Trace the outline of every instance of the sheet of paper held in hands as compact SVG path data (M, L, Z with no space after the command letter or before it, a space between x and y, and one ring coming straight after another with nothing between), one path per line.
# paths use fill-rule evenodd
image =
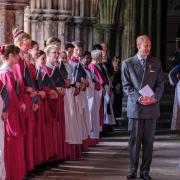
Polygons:
M144 86L141 90L140 88L139 92L142 96L146 96L151 97L155 94L154 93L150 86L148 85Z

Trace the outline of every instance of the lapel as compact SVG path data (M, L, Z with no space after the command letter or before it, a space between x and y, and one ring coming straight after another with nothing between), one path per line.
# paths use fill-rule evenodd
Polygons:
M142 83L144 87L148 82L150 77L150 72L151 66L150 68L151 64L151 59L149 55L146 60L145 72L144 76L143 83Z
M137 74L139 74L139 76L142 76L143 70L142 66L139 59L138 58L136 54L133 58L132 62L134 70L136 73Z
M134 70L139 80L140 86L139 88L141 89L143 87L149 82L150 75L150 71L152 64L150 56L147 57L145 64L145 68L142 68L142 66L139 59L138 58L136 54L133 58L132 62Z

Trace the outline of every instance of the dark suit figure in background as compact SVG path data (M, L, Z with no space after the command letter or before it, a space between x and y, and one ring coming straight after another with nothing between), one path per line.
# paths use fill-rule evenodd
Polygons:
M176 39L176 48L175 52L173 52L169 58L170 62L171 69L172 68L173 68L178 64L180 63L180 39L178 36Z
M122 89L121 74L121 70L120 66L121 67L120 63L121 63L120 59L118 57L114 57L112 60L113 70L111 78L112 85L113 99L113 108L115 119L121 117L122 101ZM118 125L117 122L116 120L116 125Z
M136 55L127 59L122 62L122 83L124 92L126 93L128 97L127 103L128 131L130 136L129 141L130 165L129 173L126 179L135 179L137 175L138 166L139 162L139 156L142 145L142 162L140 168L140 179L150 180L151 178L149 175L150 167L152 159L152 155L154 138L156 123L156 119L160 116L159 105L159 101L163 93L164 87L164 77L160 61L159 59L154 57L150 56L151 45L151 41L147 35L142 35L136 38L136 43L138 51ZM147 85L153 90L154 94L152 97L141 95L139 92L139 90L146 86Z

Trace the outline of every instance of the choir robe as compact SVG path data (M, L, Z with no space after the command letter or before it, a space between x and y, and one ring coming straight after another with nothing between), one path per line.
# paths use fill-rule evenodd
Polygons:
M45 114L44 107L44 100L39 94L38 97L37 102L38 106L38 110L35 112L34 113L35 120L34 127L34 159L35 165L39 164L46 161L48 158L47 152L46 137L45 121L44 112ZM29 70L33 85L34 88L37 92L42 89L38 89L38 81L37 83L39 76L37 79L37 75L38 75L34 64L32 62L29 66Z
M87 95L86 88L83 90L81 90L79 95L75 96L75 100L76 104L75 106L76 108L76 112L78 112L78 119L81 136L83 141L82 150L87 150L88 144L88 139L90 132L90 116L88 108ZM82 79L87 80L87 75L80 61L76 58L72 56L71 59L71 63L72 61L75 65L74 70L75 68L74 72L75 78L74 76L75 81L75 85L77 83L81 83L82 81Z
M88 76L89 86L87 88L87 96L88 104L90 115L91 129L89 137L94 140L99 139L99 134L101 129L100 126L100 119L99 114L101 102L102 92L102 88L98 88L100 87L100 85L97 78L95 74L92 73L90 69L86 66L85 65L85 70ZM99 87L97 88L96 84L99 84ZM97 143L96 142L95 140L93 144Z
M74 87L74 68L76 64L75 65L72 61L70 64L68 60L68 63L64 64L67 72L68 74L67 78L71 81L71 85L68 89L67 87L64 98L64 103L65 121L65 142L69 145L67 149L66 150L66 159L71 160L77 160L80 156L81 151L80 146L81 148L82 140L81 135L78 123L78 112L76 112L76 106L74 92L76 87Z
M56 154L53 135L53 122L55 115L53 110L52 109L53 106L56 109L54 106L56 104L56 100L51 99L50 94L49 94L51 89L53 89L53 86L49 76L44 70L38 67L36 67L37 72L36 81L38 89L38 90L42 90L45 91L46 95L43 105L44 105L44 114L43 113L42 118L44 115L45 126L45 144L43 145L46 159L49 159L55 156Z
M4 160L4 145L5 133L4 122L1 118L0 116L0 178L1 180L5 180L6 174ZM5 86L1 80L0 82L0 94L1 92L0 101L0 114L1 116L2 112L7 112L8 104L7 91Z
M63 160L64 158L64 141L63 130L65 125L64 124L64 109L63 96L62 96L58 94L58 99L55 102L54 100L54 105L52 105L53 112L55 116L54 117L52 121L53 134L55 149L56 154L57 158L57 160ZM63 77L58 77L60 75L59 73L55 74L55 76L57 76L57 78L57 79L53 79L56 77L51 77L54 75L53 73L53 72L55 69L57 73L58 72L58 68L55 66L54 66L47 61L44 69L47 74L49 75L50 79L52 82L53 88L56 89L56 87L60 87L55 83L61 83L60 81L54 82L58 79L58 80L62 78ZM58 93L58 91L56 92Z
M64 117L62 119L64 125L63 132L63 137L64 155L64 159L73 160L75 156L74 146L71 144L69 142L67 137L70 137L66 134L71 134L71 128L74 128L70 126L69 125L69 117L67 117L69 114L69 109L70 107L67 99L67 95L72 98L71 93L69 94L69 92L73 92L71 87L67 87L65 84L66 89L65 94L61 102L63 102L63 112ZM57 64L58 69L59 67L59 71L64 80L72 79L70 77L69 79L68 72L64 64L62 61L58 61ZM73 133L73 137L75 136ZM68 112L67 110L68 108Z
M110 93L110 91L112 87L111 81L109 80L109 76L107 72L106 66L102 63L101 63L97 65L98 70L99 69L106 80L107 83L106 83L104 87L105 91L104 100L104 124L115 125L115 123L116 125L113 111L112 102L112 97Z
M58 61L57 65L61 74L62 75L64 79L68 79L68 73L64 64L62 61Z
M102 88L103 89L107 82L106 81L106 80L98 68L97 65L96 65L92 63L90 63L88 67L89 67L89 68L92 72L97 78ZM102 129L104 122L104 98L102 93L101 102L99 114L100 118L100 125Z
M34 127L34 118L32 96L31 98L26 89L31 82L32 82L31 77L26 77L25 79L25 74L27 75L29 75L24 72L28 72L27 65L25 61L24 61L22 57L21 56L17 65L16 63L13 67L13 69L16 75L18 81L19 87L19 96L21 100L20 101L26 104L26 111L20 114L21 123L23 124L24 140L24 150L25 154L26 170L29 171L33 169L34 167L34 149L33 145ZM29 80L30 82L27 81Z
M20 112L21 114L19 107L20 107L20 103L19 98L16 91L18 85L12 70L8 65L4 64L3 64L0 69L0 78L4 85L5 83L8 97L8 101L9 101L7 110L8 112L8 118L5 122L5 156L6 178L7 180L18 179L24 179L25 173L25 165L24 152L23 133L21 123L19 118Z

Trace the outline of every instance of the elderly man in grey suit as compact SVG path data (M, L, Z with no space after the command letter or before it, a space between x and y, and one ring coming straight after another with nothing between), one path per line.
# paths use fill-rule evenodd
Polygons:
M127 105L128 127L129 137L130 170L127 179L136 179L139 161L139 156L142 145L142 162L140 168L140 179L150 180L151 178L149 174L152 157L154 137L156 124L156 119L160 116L159 105L159 101L163 93L164 87L164 77L162 69L160 59L150 56L151 44L150 38L146 35L142 35L136 38L136 43L138 51L136 55L123 61L122 64L122 78L123 90L128 95Z

